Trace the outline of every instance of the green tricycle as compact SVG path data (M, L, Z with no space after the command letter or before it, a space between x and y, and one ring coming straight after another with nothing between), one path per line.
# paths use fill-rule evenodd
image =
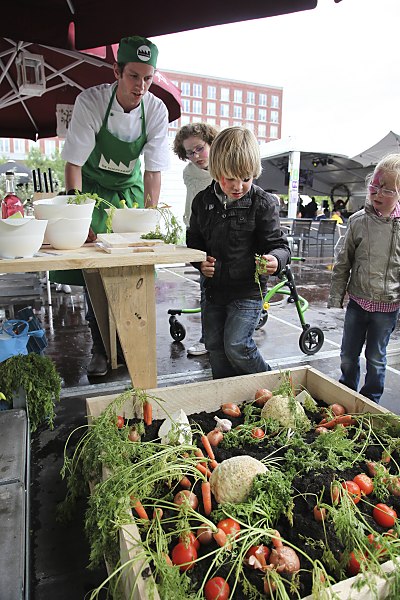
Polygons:
M272 298L278 293L287 297L287 302L295 304L302 330L299 340L299 346L302 352L308 355L316 354L322 347L324 342L324 335L322 330L318 327L313 327L308 324L305 319L304 314L309 305L308 301L298 294L290 265L287 265L277 276L279 280L271 289L269 289L264 297L263 306L259 322L255 330L262 328L267 322ZM186 330L184 326L176 317L185 314L195 314L201 312L201 308L196 308L190 309L184 308L182 309L168 309L171 337L176 341L182 341L186 335ZM304 262L305 258L292 257L292 261L299 261Z

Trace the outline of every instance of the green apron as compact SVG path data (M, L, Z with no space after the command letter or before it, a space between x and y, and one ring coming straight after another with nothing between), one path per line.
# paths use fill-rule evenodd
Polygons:
M141 115L142 127L140 136L134 142L125 142L114 136L107 128L108 119L116 92L118 86L115 86L101 127L96 136L96 144L91 154L82 168L82 192L94 193L110 202L116 207L120 207L120 200L125 199L127 207L132 207L133 202L137 202L140 207L144 207L143 181L141 172L139 156L147 140L143 100L141 104ZM50 278L52 282L74 285L85 285L81 270L51 271ZM91 226L95 233L106 233L106 224L107 214L103 205L93 211Z

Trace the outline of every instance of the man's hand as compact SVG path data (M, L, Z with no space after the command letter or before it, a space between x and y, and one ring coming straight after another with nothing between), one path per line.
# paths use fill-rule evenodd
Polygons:
M92 243L96 241L97 237L97 236L94 232L91 227L89 229L88 236L85 242L86 243Z
M200 269L202 273L205 277L211 278L214 276L215 270L215 264L216 260L214 257L208 256L207 257L206 261L201 262Z

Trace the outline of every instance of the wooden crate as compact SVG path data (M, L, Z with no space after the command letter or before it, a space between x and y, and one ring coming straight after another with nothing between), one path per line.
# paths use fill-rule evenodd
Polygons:
M270 372L211 381L146 390L164 401L163 405L170 414L182 408L189 414L203 411L214 412L226 401L237 403L254 400L255 391L259 388L277 389L282 381L283 371L270 371ZM349 413L391 413L386 409L378 405L313 368L307 366L290 369L294 386L300 391L304 388L315 398L330 404L340 402ZM148 600L148 586L152 578L143 579L140 574L141 566L134 560L123 575L124 598L136 600ZM137 551L140 534L135 524L133 523L120 529L120 551L122 565L132 559ZM359 600L370 600L370 590L363 587L355 596L351 594L351 587L357 577L335 584L332 589L340 600L345 600L355 597ZM100 415L115 398L116 394L87 399L87 412L89 421ZM131 402L127 401L118 412L127 419L143 416L136 413ZM382 600L387 597L388 585L383 579L377 578L378 597ZM160 406L153 405L153 419L164 419L166 414ZM394 569L393 563L389 561L382 566L388 573ZM159 600L159 595L155 589L154 600ZM312 600L312 596L308 596L305 600Z

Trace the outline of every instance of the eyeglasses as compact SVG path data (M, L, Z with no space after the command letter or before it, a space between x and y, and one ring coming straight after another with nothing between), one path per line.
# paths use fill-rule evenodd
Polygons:
M388 189L381 186L379 186L372 184L368 184L368 189L371 194L378 194L379 192L384 196L393 198L398 195L398 191Z
M204 145L200 145L196 146L193 150L190 150L186 151L186 156L187 158L191 158L195 155L199 155L203 152L205 148L205 143Z

